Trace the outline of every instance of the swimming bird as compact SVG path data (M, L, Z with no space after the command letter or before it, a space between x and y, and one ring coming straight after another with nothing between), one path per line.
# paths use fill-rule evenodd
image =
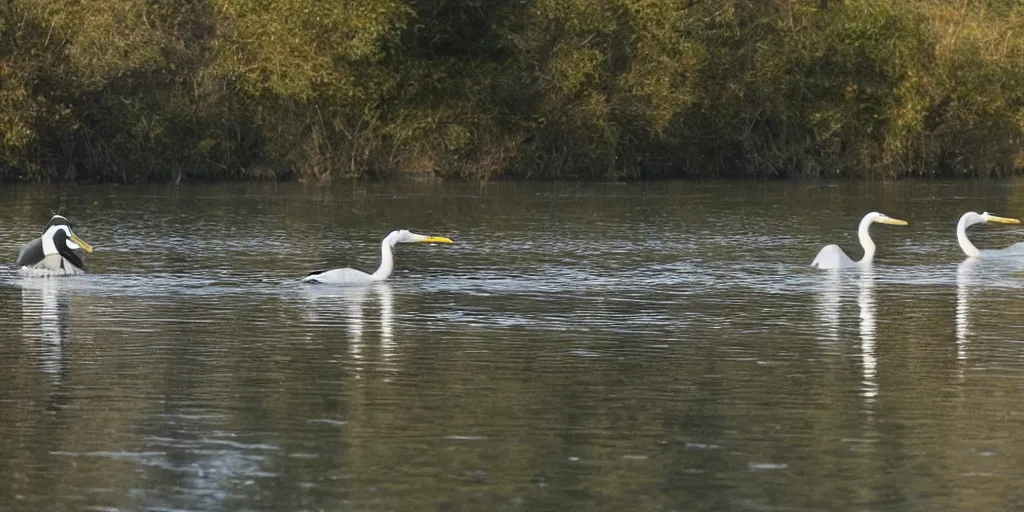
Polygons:
M981 214L971 211L962 215L958 222L956 230L957 238L960 246L966 255L970 257L979 257L983 254L967 237L966 229L971 226L976 224L993 222L1007 224L1021 224L1020 220L1013 218L1008 218L992 215L987 212Z
M820 250L810 266L823 269L847 268L868 265L872 263L876 247L869 234L869 227L874 223L904 226L908 225L907 221L893 218L877 212L872 212L865 215L861 220L858 231L858 238L864 250L864 257L858 261L853 260L837 245L829 245Z
M399 243L438 243L453 244L452 240L444 237L419 235L406 230L397 230L390 233L384 238L381 244L381 263L379 267L372 275L352 268L343 268L312 272L302 279L302 282L346 285L363 284L382 281L386 280L392 273L394 266L394 260L392 249Z
M30 277L50 277L69 276L85 274L84 265L79 257L72 251L76 249L82 249L89 253L93 253L93 248L73 233L69 220L61 215L54 215L44 228L42 236L28 243L20 250L16 263L19 268L19 275Z

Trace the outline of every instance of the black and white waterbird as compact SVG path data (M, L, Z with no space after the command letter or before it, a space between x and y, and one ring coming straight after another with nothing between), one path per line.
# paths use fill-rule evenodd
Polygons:
M18 273L23 276L30 277L55 277L80 275L85 274L84 264L74 250L81 249L89 253L93 253L93 247L73 233L70 221L66 217L59 215L54 215L46 225L41 236L28 243L20 250L16 263L19 268Z

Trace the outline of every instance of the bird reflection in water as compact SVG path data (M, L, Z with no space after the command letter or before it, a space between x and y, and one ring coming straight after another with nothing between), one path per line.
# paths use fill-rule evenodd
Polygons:
M342 320L348 335L348 355L357 376L363 371L364 367L367 347L364 339L367 314L376 309L379 323L379 365L382 369L394 371L395 344L393 335L394 321L393 291L388 283L377 283L372 285L343 287L318 286L308 287L303 290L309 305L306 318L310 322L324 326L337 325L337 320ZM371 334L375 331L370 327Z
M60 382L69 370L65 354L70 340L73 285L70 281L57 279L34 279L28 278L20 281L22 296L23 338L30 344L32 352L39 355L41 371L54 376L55 381Z
M868 404L873 404L878 393L878 386L876 376L877 369L876 348L876 313L877 307L875 292L874 270L870 267L864 267L860 271L858 302L860 313L860 350L862 366L862 395Z
M830 270L822 276L818 292L818 302L817 306L820 323L824 331L823 338L828 342L821 345L829 352L839 356L842 352L839 342L842 338L841 321L841 306L844 289L852 283L848 279L856 279L859 314L858 332L859 336L858 349L861 365L861 376L860 393L869 407L874 403L878 393L877 375L876 334L877 325L876 318L877 305L875 295L875 276L873 267L868 266L857 269L854 273L837 270Z
M968 338L971 333L969 317L971 288L977 284L977 270L978 258L969 258L958 264L956 280L957 285L955 317L955 323L957 354L957 359L961 366L960 376L963 377L963 365L967 359Z
M821 324L824 328L824 337L828 343L822 345L825 350L836 355L840 353L837 346L840 336L840 308L841 286L841 270L829 270L823 275L819 289L818 312Z

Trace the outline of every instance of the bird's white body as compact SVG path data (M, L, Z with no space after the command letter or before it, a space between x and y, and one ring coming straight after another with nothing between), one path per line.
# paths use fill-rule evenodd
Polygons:
M453 243L450 239L442 237L433 237L412 233L406 230L398 230L390 233L383 240L381 244L381 262L379 268L372 274L350 268L341 268L318 272L314 272L302 279L303 282L339 285L363 285L386 280L392 274L394 267L393 247L399 243Z
M80 268L59 254L46 255L43 260L32 266L21 266L18 270L18 274L23 277L40 277L44 278L53 277L61 277L85 275L86 271Z
M359 270L350 268L339 268L326 271L318 274L307 276L301 280L304 282L330 284L352 285L361 284L366 284L383 281L387 277L381 278L377 278L377 273L369 274Z
M871 212L863 217L858 228L858 236L860 243L864 250L864 255L861 260L856 261L851 258L837 245L829 245L821 249L810 266L824 269L852 268L862 266L871 265L876 251L876 246L870 236L869 231L871 224L876 223L895 225L907 225L906 221L892 218L877 212Z
M811 266L823 269L833 269L855 267L861 263L853 260L837 245L834 244L826 246L820 250L812 262ZM867 252L865 258L868 263L872 260L867 257Z
M962 215L958 222L956 230L957 238L959 244L964 253L970 258L981 257L983 253L969 240L966 231L968 227L976 224L994 222L1008 224L1020 224L1020 220L992 215L987 212L980 214L972 211ZM1011 250L1021 244L1015 244L1001 251Z

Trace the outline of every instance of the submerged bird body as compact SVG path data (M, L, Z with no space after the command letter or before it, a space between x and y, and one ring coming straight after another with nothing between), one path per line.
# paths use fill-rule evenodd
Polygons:
M376 278L374 274L368 274L360 270L349 268L339 268L323 271L316 271L309 274L302 280L305 282L331 284L356 284L369 283L382 281L386 278Z
M993 222L1007 224L1021 224L1020 220L992 215L987 212L980 214L972 211L962 215L958 222L956 232L959 245L966 255L970 257L978 257L982 256L982 252L968 239L966 231L968 227L976 224ZM1015 244L1008 249L1014 248L1020 244Z
M873 262L873 258L876 251L876 246L870 236L869 231L871 224L878 223L904 226L908 224L906 221L893 218L877 212L871 212L863 217L858 228L858 236L860 243L864 250L864 255L861 260L856 261L851 258L837 245L829 245L821 249L810 266L825 269L831 269L848 268L869 265Z
M372 275L352 268L342 268L323 271L314 271L302 279L302 282L327 284L348 285L356 285L384 281L390 276L394 268L393 248L399 243L444 243L449 244L453 243L450 239L442 237L435 237L415 234L405 230L398 230L390 233L383 240L381 244L381 262L379 267Z
M857 266L858 262L851 259L838 245L832 244L821 249L812 262L811 266L826 269L831 269L853 267Z
M27 277L56 277L81 275L86 273L83 262L72 250L77 249L83 249L91 254L93 248L74 234L69 221L64 216L54 215L44 229L42 236L26 244L19 252L15 265L19 267L18 274Z

